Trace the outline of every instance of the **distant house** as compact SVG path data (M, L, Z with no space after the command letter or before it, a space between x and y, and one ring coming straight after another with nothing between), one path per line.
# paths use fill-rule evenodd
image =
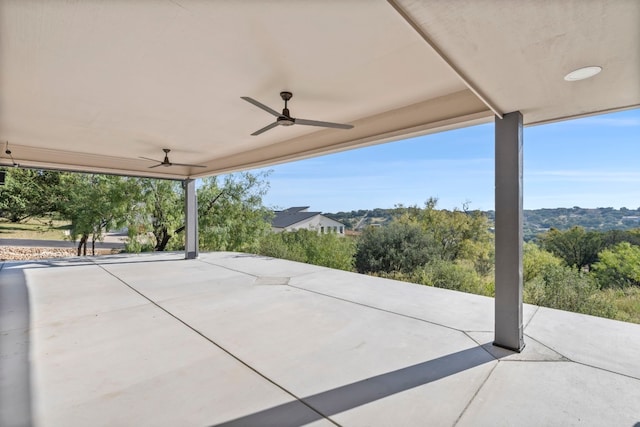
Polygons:
M344 236L345 232L345 226L341 223L325 216L320 212L308 212L309 206L302 207L293 207L280 211L274 211L275 216L272 221L272 229L274 232L293 231L301 229L306 229L316 231L321 234L335 233Z

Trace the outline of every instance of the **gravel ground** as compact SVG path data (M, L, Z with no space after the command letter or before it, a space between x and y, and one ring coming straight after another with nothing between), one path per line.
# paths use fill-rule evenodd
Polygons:
M71 257L76 256L77 250L76 248L53 248L31 247L0 246L0 260L25 260L42 259L66 257ZM96 249L96 255L105 255L117 252L111 249ZM91 253L90 247L87 254Z

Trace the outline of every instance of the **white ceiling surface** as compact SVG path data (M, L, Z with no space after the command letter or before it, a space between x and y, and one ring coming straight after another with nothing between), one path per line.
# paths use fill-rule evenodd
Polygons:
M491 120L494 112L522 111L526 123L537 123L640 105L640 2L633 0L522 0L515 2L499 0L414 1L410 0L270 1L138 0L126 1L0 0L0 141L8 142L15 161L27 166L176 178L196 177L262 166ZM259 136L249 135L275 118L239 98L247 95L279 111L284 107L278 93L284 89L294 92L289 105L293 117L354 124L351 130L324 129L310 126L277 127ZM589 80L567 83L562 78L567 72L584 65L602 65L603 73ZM153 163L139 156L162 159L162 148L170 148L172 162L205 164L206 168L173 167L148 169ZM0 165L9 163L2 147Z

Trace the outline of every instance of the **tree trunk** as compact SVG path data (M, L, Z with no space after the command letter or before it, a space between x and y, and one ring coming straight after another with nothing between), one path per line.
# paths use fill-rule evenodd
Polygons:
M162 232L162 237L161 239L157 239L157 242L155 250L158 251L164 251L171 237L171 234L170 236L166 227L163 227Z
M82 248L84 247L84 254L86 257L86 244L88 237L88 235L87 234L83 234L79 242L79 244L77 250L77 256L81 256L82 252Z

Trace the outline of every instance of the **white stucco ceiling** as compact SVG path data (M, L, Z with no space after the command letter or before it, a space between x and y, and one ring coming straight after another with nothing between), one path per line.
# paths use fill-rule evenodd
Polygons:
M0 0L0 141L9 143L14 159L25 166L106 172L182 179L250 168L492 120L494 114L521 110L527 123L539 123L640 105L640 2L633 0L564 0L550 1L454 0L226 1L184 0L78 1L64 0ZM279 94L283 89L294 93L289 105L293 117L354 124L350 131L302 126L277 127L257 137L249 134L273 121L272 116L239 98L249 96L279 111L284 107ZM567 72L584 65L602 65L604 72L590 80L568 83L562 79ZM153 163L139 157L162 158L162 148L170 148L172 162L204 164L206 168L172 167L148 169ZM0 165L10 163L1 150Z

